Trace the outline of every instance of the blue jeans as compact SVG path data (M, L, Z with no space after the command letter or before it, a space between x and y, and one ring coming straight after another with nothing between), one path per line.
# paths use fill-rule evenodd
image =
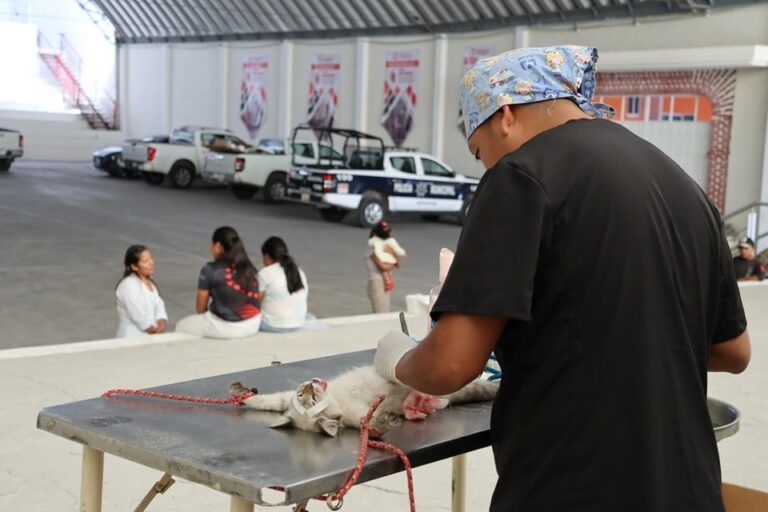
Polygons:
M292 332L298 330L300 327L288 328L274 327L270 325L263 321L262 321L260 325L260 332L283 333Z

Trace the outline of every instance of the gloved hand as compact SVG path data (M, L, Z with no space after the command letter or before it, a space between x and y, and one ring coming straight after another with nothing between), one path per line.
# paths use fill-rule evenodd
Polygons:
M386 379L394 383L404 384L397 379L395 373L396 367L402 357L408 352L415 347L413 340L408 336L401 332L393 330L387 333L384 337L379 340L377 350L374 357L374 365L377 373Z

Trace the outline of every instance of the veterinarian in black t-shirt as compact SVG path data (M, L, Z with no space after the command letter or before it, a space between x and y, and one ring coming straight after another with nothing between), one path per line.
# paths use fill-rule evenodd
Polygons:
M592 48L562 47L513 51L475 65L463 79L462 103L470 149L488 168L478 188L449 273L432 313L438 324L417 347L396 332L381 339L374 362L380 374L427 393L443 394L456 390L479 375L493 349L504 373L491 418L492 443L499 479L490 507L493 512L541 511L596 512L723 512L718 452L706 405L707 371L742 372L751 357L746 322L718 212L693 180L660 150L612 121L593 118L610 116L608 107L591 103L596 53ZM503 70L514 78L498 86Z

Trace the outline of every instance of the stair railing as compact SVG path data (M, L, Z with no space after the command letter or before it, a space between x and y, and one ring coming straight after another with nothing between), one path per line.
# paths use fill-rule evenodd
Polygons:
M760 227L760 220L762 208L768 208L768 202L753 202L722 216L723 223L735 217L746 213L746 224L744 228L736 231L736 235L742 235L751 238L759 247L759 240L768 236L768 231L761 232Z
M83 60L64 34L59 34L58 48L53 47L44 35L38 30L38 49L41 56L61 87L64 94L81 112L92 128L100 128L114 129L117 124L117 102L97 81L88 79L90 90L86 90L83 83L84 77L88 75L86 66L83 65Z

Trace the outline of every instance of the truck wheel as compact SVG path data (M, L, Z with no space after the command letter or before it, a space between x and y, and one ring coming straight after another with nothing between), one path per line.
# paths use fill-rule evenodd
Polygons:
M165 177L163 174L154 172L144 172L143 174L146 182L152 185L159 185L163 182Z
M358 224L363 227L370 228L374 226L379 222L385 218L387 212L386 207L386 201L384 197L377 192L366 192L363 197L356 211Z
M463 203L459 215L459 220L462 225L466 223L469 213L473 199L473 195L468 196Z
M232 192L235 197L240 200L249 200L253 198L256 193L257 189L251 186L237 184L239 185L232 185Z
M332 207L328 208L322 208L318 210L321 218L326 221L331 222L341 222L348 212L349 211L339 208Z
M195 175L194 167L188 163L184 162L181 162L174 165L169 174L169 178L172 185L176 188L184 189L189 187L193 182Z
M264 187L264 200L269 203L275 204L284 202L286 190L286 173L282 172L273 172L269 177Z
M9 171L11 164L14 161L10 159L0 159L0 172L4 172Z

